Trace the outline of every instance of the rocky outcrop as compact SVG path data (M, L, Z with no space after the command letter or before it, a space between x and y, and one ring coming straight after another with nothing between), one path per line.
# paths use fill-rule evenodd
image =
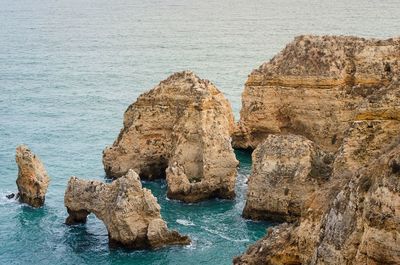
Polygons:
M323 217L323 229L320 235L320 241L316 248L313 263L321 264L400 264L400 172L396 170L400 157L400 125L398 121L357 121L352 128L351 135L344 146L343 151L352 154L349 156L343 153L338 160L346 159L340 162L347 169L338 167L342 174L351 174L349 180L340 190Z
M332 168L333 156L321 150L314 143L302 136L292 135L269 135L266 140L257 147L252 154L253 167L251 175L248 180L248 190L246 203L243 213L244 217L258 220L262 219L283 221L294 221L301 215L303 207L307 202L306 194L310 194L317 190L328 181L331 175Z
M121 246L134 249L140 249L157 248L169 245L186 245L190 243L190 239L186 236L182 236L178 232L168 230L166 223L161 217L159 204L150 191L142 187L139 177L132 169L126 175L114 181L110 184L106 184L99 181L81 180L74 177L70 179L65 193L64 202L69 215L65 222L68 224L85 223L88 214L93 213L101 220L103 221L108 231L109 239L110 246Z
M281 52L270 61L262 65L249 75L242 97L242 107L237 129L233 136L234 146L240 148L254 148L270 134L285 134L290 133L305 136L326 151L336 151L341 144L349 123L357 118L359 105L369 97L378 90L387 86L392 82L398 80L400 73L400 39L378 40L339 36L299 36ZM373 119L374 115L394 117L399 118L399 113L390 111L385 114L376 109L374 113L364 113L365 118Z
M190 202L216 197L229 199L234 197L234 190L237 162L231 146L231 140L230 136L234 129L233 114L229 103L218 89L209 81L200 79L191 72L185 71L173 75L148 92L141 95L136 102L129 106L124 115L124 126L117 139L112 146L105 149L103 153L103 163L107 176L118 177L123 175L130 169L136 170L143 179L166 178L168 185L168 197Z
M400 264L400 165L400 122L397 114L400 109L400 83L394 82L388 85L375 90L361 102L355 115L355 120L344 134L344 139L336 155L331 175L326 182L313 192L309 192L303 195L304 206L296 222L283 224L270 231L265 237L249 248L245 254L234 259L234 264ZM263 190L265 194L271 190Z
M21 202L26 203L35 208L39 207L43 205L45 201L45 197L48 187L50 179L48 175L44 166L40 160L26 145L21 145L16 148L16 162L18 166L18 176L16 182L18 189L18 194L17 196Z

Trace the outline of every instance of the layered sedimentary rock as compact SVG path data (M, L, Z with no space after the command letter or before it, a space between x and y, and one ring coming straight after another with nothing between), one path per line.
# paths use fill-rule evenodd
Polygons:
M336 155L331 176L328 181L313 192L305 193L302 200L306 202L296 222L289 224L285 223L272 230L265 237L249 248L247 252L240 257L235 258L234 264L400 264L400 258L400 138L400 122L399 118L400 104L400 85L397 81L375 90L358 105L354 120L344 134L344 139ZM271 192L264 189L264 193Z
M249 75L242 97L242 106L238 127L233 137L234 146L240 148L254 148L270 134L282 134L291 133L305 136L327 151L335 151L342 143L343 133L348 127L348 123L356 118L358 105L378 89L387 86L393 81L398 80L400 73L400 39L378 40L339 36L299 36L281 52L270 61L262 65Z
M295 221L301 214L302 210L307 202L305 194L310 194L319 189L321 185L325 184L331 176L333 157L332 155L323 151L312 142L304 137L296 135L269 135L266 140L257 147L252 154L253 167L251 175L248 181L248 190L246 204L242 214L245 218L257 219Z
M112 146L105 149L103 153L103 163L107 176L120 177L130 169L136 170L142 179L167 178L168 186L168 197L191 202L214 197L225 198L234 198L234 190L237 161L232 149L230 136L234 129L234 121L230 104L219 90L209 81L200 79L192 72L186 71L174 74L151 90L139 96L136 102L129 106L124 115L124 126L117 139Z
M26 203L33 207L39 207L43 205L45 201L45 197L48 187L50 179L43 164L40 160L26 145L21 145L16 148L16 162L18 166L18 176L16 182L18 189L18 197L21 202Z
M70 179L65 193L64 202L69 215L65 222L68 224L85 223L88 214L93 213L101 220L103 221L108 231L110 245L115 246L121 246L134 249L140 249L157 248L169 245L186 245L190 243L190 239L186 236L182 236L178 232L169 230L160 213L160 207L156 199L149 190L142 187L139 177L132 169L126 175L114 181L110 184L106 184L99 181L81 180L74 177Z

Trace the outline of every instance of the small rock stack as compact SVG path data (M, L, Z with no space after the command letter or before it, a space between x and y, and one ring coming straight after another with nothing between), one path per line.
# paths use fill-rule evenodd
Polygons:
M18 189L18 195L20 202L26 203L35 208L39 207L43 205L45 201L45 197L50 180L48 175L44 166L40 160L26 145L21 145L16 148L16 162L18 166L18 176L16 181Z

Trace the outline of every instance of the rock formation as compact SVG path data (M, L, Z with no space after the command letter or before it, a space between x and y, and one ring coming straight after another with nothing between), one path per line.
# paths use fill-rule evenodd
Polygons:
M114 144L103 151L103 163L107 176L120 177L130 169L136 170L143 179L166 178L168 183L168 197L185 201L192 202L214 197L225 198L233 198L236 172L236 168L238 164L232 149L230 136L234 129L234 123L232 111L229 103L218 89L209 81L200 79L191 72L185 71L173 75L148 92L141 95L136 102L129 106L124 115L124 126Z
M297 222L289 224L285 223L277 227L270 233L248 249L246 253L240 257L236 257L233 264L400 264L400 170L399 164L400 158L400 125L398 121L375 121L357 121L353 123L334 163L334 170L329 182L313 193L304 194L304 200L308 202Z
M362 101L376 90L387 86L393 81L398 80L400 73L400 39L378 40L339 36L299 36L269 62L262 65L249 75L242 97L242 106L238 127L233 137L234 146L240 148L254 148L270 134L283 134L290 133L304 136L313 141L326 151L335 151L342 143L343 133L348 127L348 123L355 119L357 108Z
M140 249L157 248L169 245L186 245L190 243L190 239L186 236L182 236L178 232L168 230L166 223L162 220L160 212L160 207L156 199L149 190L142 187L139 177L132 169L126 175L114 181L110 184L106 184L99 181L81 180L74 177L70 179L65 193L64 202L69 215L65 222L68 224L85 223L88 214L93 213L101 220L103 221L108 231L109 239L110 246L121 246L134 249Z
M28 147L24 145L21 145L16 148L16 162L18 166L18 176L16 182L19 192L17 196L21 202L26 203L35 208L39 207L43 205L45 201L45 197L49 183L49 176L48 176L44 166L38 157L28 149Z
M377 79L378 73L372 72L367 82L363 71L375 71L380 64L372 64L370 69L363 70L363 65L358 66L361 72L354 71L355 80L365 80L356 82L347 89L354 90L371 85L371 90L360 99L354 106L350 121L338 126L346 129L338 139L341 144L336 152L330 176L315 189L306 191L301 198L303 205L298 216L294 216L295 222L282 224L271 231L262 239L249 248L245 254L234 259L235 264L400 264L400 115L400 84L393 76L390 83L386 84L387 77L382 77L379 87ZM373 51L380 51L374 59L375 53L368 53L363 60L367 62L374 62L383 54L382 49L389 49L391 40L381 42L384 47L379 46ZM292 158L286 142L282 140L279 149L286 153L280 157L291 163L286 157ZM256 155L271 152L272 147L262 144L256 149ZM267 190L271 187L264 184L265 189L250 196L263 198L264 195L275 191ZM390 61L390 71L397 71L397 62ZM334 147L337 143L330 147L317 138L313 138L327 149ZM298 183L293 183L287 187L290 191L297 187ZM269 173L268 169L256 172ZM380 43L377 41L364 41L368 43ZM266 163L261 159L256 159L256 162ZM298 160L303 161L304 157L300 155ZM255 168L262 168L262 165L254 165ZM389 55L385 60L391 60ZM286 180L283 185L289 185ZM341 101L346 99L337 98ZM249 189L249 193L254 191Z
M253 219L257 219L294 221L299 217L306 202L305 194L309 194L318 189L329 180L332 169L333 156L321 150L314 143L302 136L292 135L269 135L266 140L257 147L252 154L253 167L252 168L252 173L248 181L248 191L246 203L243 213L244 217Z

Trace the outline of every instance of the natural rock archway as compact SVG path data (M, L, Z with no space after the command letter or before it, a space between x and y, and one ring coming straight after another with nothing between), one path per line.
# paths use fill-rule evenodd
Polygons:
M83 180L73 177L69 180L65 195L64 202L69 215L66 220L66 224L70 225L78 223L85 223L88 214L92 213L96 215L99 219L103 221L108 231L110 246L122 246L127 248L138 249L158 248L168 245L186 245L190 243L189 237L180 235L178 232L169 230L165 222L161 217L159 204L150 191L142 187L139 177L132 169L126 175L108 184L103 183L99 181Z

